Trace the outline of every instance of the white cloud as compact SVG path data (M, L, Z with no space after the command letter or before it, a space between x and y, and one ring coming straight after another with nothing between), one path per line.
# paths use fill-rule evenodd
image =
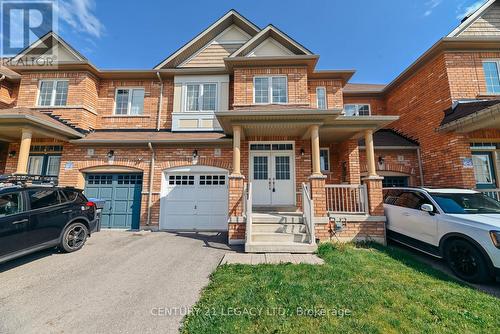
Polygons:
M58 11L59 19L67 24L77 31L84 32L92 36L100 38L104 30L104 26L95 15L93 12L95 9L95 4L94 0L59 0L59 6Z
M429 0L424 4L427 9L426 10L424 13L424 16L430 16L433 12L435 8L439 6L442 2L444 0Z
M486 1L484 0L479 0L468 6L464 6L464 4L462 4L458 7L457 12L457 19L461 20L474 12L482 6Z

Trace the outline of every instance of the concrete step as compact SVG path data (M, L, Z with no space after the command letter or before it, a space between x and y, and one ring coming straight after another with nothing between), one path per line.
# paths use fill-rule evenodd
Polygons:
M308 235L305 233L281 233L277 232L265 233L257 233L253 232L251 238L252 242L259 242L288 243L293 242L304 243L308 243L309 239Z
M314 253L317 249L317 244L299 243L292 242L286 243L264 242L251 242L246 244L245 245L245 252L250 253Z
M252 224L252 233L268 233L272 232L289 233L306 233L306 226L303 224L283 224L275 223L267 224L262 223L258 224Z
M252 216L252 222L255 224L273 224L271 223L278 224L303 224L303 217L302 213L293 214L289 213L285 214L279 213L281 214L275 213L254 213Z

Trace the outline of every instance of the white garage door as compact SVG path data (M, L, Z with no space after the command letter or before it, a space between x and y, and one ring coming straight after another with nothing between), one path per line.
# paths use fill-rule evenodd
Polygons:
M228 175L226 170L213 167L195 166L171 169L164 172L162 183L160 221L160 229L171 230L192 230L215 231L227 231L228 201Z

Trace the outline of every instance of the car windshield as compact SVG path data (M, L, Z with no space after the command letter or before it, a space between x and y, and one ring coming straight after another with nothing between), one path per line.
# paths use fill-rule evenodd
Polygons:
M485 195L480 193L431 193L432 198L434 199L445 213L452 214L500 214L500 202Z

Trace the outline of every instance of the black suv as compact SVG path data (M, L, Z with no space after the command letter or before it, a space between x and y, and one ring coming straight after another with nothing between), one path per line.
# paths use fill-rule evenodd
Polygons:
M96 227L96 205L92 202L88 201L81 191L73 188L66 188L50 186L2 186L0 190L0 263L30 253L43 249L58 246L63 252L72 252L82 248L87 238Z

